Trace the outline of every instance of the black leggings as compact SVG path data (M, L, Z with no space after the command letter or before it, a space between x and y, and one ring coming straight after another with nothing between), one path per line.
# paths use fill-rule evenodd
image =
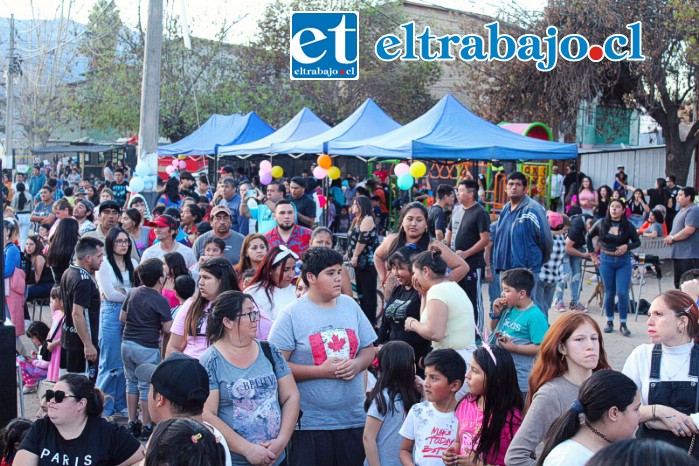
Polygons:
M377 272L372 263L361 269L355 267L355 279L361 308L373 326L376 326L377 296Z

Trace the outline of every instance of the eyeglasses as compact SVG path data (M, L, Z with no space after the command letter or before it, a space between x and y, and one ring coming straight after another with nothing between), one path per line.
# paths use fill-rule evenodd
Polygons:
M253 323L258 321L260 317L260 311L250 311L252 312L245 313L240 315L241 318L245 316L249 317L250 322Z
M52 390L48 389L50 390L46 390L45 395L47 403L54 399L56 403L62 403L65 398L69 397L74 398L77 400L82 398L74 395L69 395L64 392L59 390L57 391Z
M124 239L120 240L115 240L115 242L114 243L118 245L128 245L130 241L127 239Z

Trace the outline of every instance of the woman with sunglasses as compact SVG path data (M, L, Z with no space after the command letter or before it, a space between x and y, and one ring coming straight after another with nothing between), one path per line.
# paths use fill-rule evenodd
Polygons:
M262 311L273 321L277 318L281 310L296 301L295 288L292 283L295 273L295 266L298 255L284 245L272 247L266 254L245 292L249 294Z
M688 452L695 458L699 458L699 429L689 414L699 412L699 395L696 381L699 376L699 310L693 299L682 291L672 290L663 293L654 299L649 310L647 324L649 337L651 344L637 346L626 361L622 372L632 379L641 390L642 405L640 409L642 423L637 436L651 438L668 442Z
M240 292L236 274L230 261L222 256L208 260L201 265L199 273L198 286L198 293L183 303L172 324L170 337L166 352L166 357L175 352L180 352L198 359L208 346L206 340L207 316L213 300L222 293L231 290Z
M286 446L294 431L299 414L300 396L293 376L280 350L272 344L255 340L260 315L250 295L234 291L228 291L219 295L213 305L208 318L207 341L211 345L200 358L201 364L206 368L210 382L210 393L204 408L204 420L218 429L231 447L233 464L279 464L284 461Z
M81 465L110 465L129 466L144 459L144 447L126 429L106 420L102 416L104 396L84 375L69 373L61 377L51 390L47 390L45 396L48 407L48 416L36 420L25 437L15 458L14 464L25 466L54 466L58 464Z
M128 233L120 227L115 227L110 230L105 239L104 253L106 259L96 273L96 277L101 299L99 334L99 368L96 383L100 390L108 396L105 405L105 415L109 416L116 412L126 410L126 380L124 374L121 354L122 338L124 327L119 318L123 303L132 287L134 280L134 271L138 264L131 256L132 245Z

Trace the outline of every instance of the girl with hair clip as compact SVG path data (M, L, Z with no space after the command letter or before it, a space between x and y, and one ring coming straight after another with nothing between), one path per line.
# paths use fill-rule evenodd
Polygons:
M405 417L413 405L420 402L421 396L415 382L415 369L416 365L415 354L412 347L404 341L391 341L382 346L378 354L378 363L379 375L376 383L364 405L367 415L363 437L366 458L365 465L369 466L384 465L382 466L400 465L399 454L402 441L399 432Z
M602 370L593 374L581 387L578 397L564 414L556 420L547 433L542 454L537 462L537 466L583 466L598 451L610 444L621 440L631 438L637 430L640 417L639 409L641 404L640 394L634 382L621 372L610 370Z
M547 332L540 346L539 355L534 364L529 379L529 390L526 402L527 412L521 427L512 441L505 457L505 463L511 466L535 466L537 454L541 449L544 436L554 421L566 411L577 397L582 383L596 371L610 368L604 348L602 333L596 321L587 314L576 312L564 314L553 323Z
M281 245L270 248L245 291L265 313L271 321L275 320L284 308L296 301L295 287L291 285L295 274L295 266L298 255L285 246Z
M443 462L449 466L468 465L472 464L497 465L504 464L505 453L512 439L520 427L522 421L523 399L518 387L517 373L512 357L508 351L497 346L491 347L486 344L474 352L466 378L468 394L456 409L455 415L459 423L458 433L455 443L443 453Z
M417 366L417 373L420 377L424 377L424 368L421 362L430 350L430 341L413 332L406 332L405 327L405 320L411 317L415 319L420 319L421 297L413 282L413 270L412 266L413 260L419 252L414 244L408 244L390 255L388 262L389 268L396 278L397 283L386 303L378 334L378 344L385 344L391 341L403 341L407 343L414 349Z
M424 339L432 341L432 349L449 348L456 350L468 365L475 349L475 336L476 328L473 307L465 291L454 281L449 280L445 275L448 265L442 257L441 248L433 247L428 251L419 253L413 260L413 283L415 288L421 296L421 305L420 318L410 317L405 319L404 326L405 332L414 332ZM457 396L458 400L465 394L466 387L462 387Z
M419 202L412 202L402 207L398 221L399 228L398 232L388 235L374 253L374 264L377 270L379 282L383 290L387 275L387 259L394 252L407 244L415 244L420 252L433 248L437 248L443 256L443 260L451 271L448 277L450 281L458 282L468 274L469 268L465 261L440 241L431 241L427 222L428 212L425 206Z
M210 394L204 407L204 419L222 433L231 449L233 464L281 464L285 458L285 449L294 431L299 414L300 396L293 376L280 350L271 343L257 341L256 336L260 313L250 295L235 291L226 291L216 298L208 318L207 341L211 346L202 354L200 361L208 373Z
M172 324L170 337L166 352L166 357L175 352L180 352L198 359L208 346L206 340L207 316L213 300L220 294L226 291L239 291L238 280L232 265L225 257L211 258L202 264L199 272L198 293L183 303Z
M33 423L27 419L21 418L17 418L10 421L0 432L0 466L12 466L16 454L22 441Z
M61 377L52 389L46 391L46 398L48 406L48 415L34 422L21 444L15 459L16 465L29 466L54 466L59 463L73 465L111 465L128 466L136 463L144 458L144 450L139 441L135 438L123 427L108 421L102 417L104 396L86 376L69 373Z
M119 319L123 304L134 283L135 277L134 271L138 264L131 256L132 243L127 232L118 226L109 230L105 240L104 253L105 259L96 273L96 277L101 299L100 312L99 337L98 343L99 349L98 361L99 367L96 383L100 390L108 396L105 408L105 415L109 416L116 412L124 411L127 407L126 402L126 382L121 350L124 325Z
M19 236L19 225L17 221L6 217L3 221L4 247L4 268L5 292L5 315L9 315L10 319L15 327L15 335L17 339L18 348L21 348L19 337L25 333L24 309L26 285L26 275L24 271L21 267L21 253L19 249L15 244Z
M699 412L699 391L697 382L699 374L699 310L692 297L681 291L671 290L663 293L654 299L649 310L649 316L647 321L648 333L651 343L638 346L631 354L624 365L623 372L631 378L641 390L642 399L641 418L642 425L638 436L661 440L672 444L688 452L695 458L699 458L699 445L696 445L699 429L690 415Z
M212 432L199 422L186 418L172 418L159 423L150 439L145 456L145 466L225 466L225 451Z

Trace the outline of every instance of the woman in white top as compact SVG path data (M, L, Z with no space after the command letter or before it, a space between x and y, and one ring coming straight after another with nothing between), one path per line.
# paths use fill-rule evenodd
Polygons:
M634 382L628 377L620 372L609 370L601 370L596 372L582 384L578 397L573 403L569 410L556 420L546 436L544 448L537 465L542 466L584 466L595 453L611 443L632 437L637 430L640 418L639 410L641 403L640 394Z
M663 293L654 299L649 310L648 334L652 344L639 345L631 354L624 365L623 372L633 380L640 389L642 398L641 417L642 426L639 432L639 437L647 437L665 441L691 453L695 458L699 458L699 446L694 444L699 440L699 430L689 415L698 412L698 402L697 383L699 375L699 346L697 342L699 335L699 310L691 297L681 291L671 290Z
M259 308L274 322L283 309L296 301L295 288L292 283L295 273L295 266L298 255L284 245L280 245L272 248L268 251L252 279L249 286L245 289L245 293L251 295Z
M442 257L442 253L440 249L433 247L428 251L422 252L413 259L413 278L414 288L422 295L421 312L421 317L419 321L412 317L406 319L404 324L406 332L416 332L422 337L431 341L433 349L448 348L456 350L464 359L468 365L475 347L475 322L472 304L464 290L455 282L449 280L446 276L447 264Z
M131 257L132 244L126 231L116 226L110 230L105 239L105 260L96 273L96 277L101 296L99 335L98 343L99 349L99 368L96 386L106 395L104 409L105 416L109 416L115 413L126 409L126 385L121 354L122 335L124 326L119 319L120 312L124 301L132 286L135 268L138 264Z

